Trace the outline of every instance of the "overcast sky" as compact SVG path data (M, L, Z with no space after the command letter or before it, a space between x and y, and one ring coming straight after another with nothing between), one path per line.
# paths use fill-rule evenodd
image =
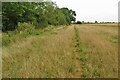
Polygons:
M96 21L94 20L101 21L106 21L110 22L108 21L112 22L110 21L114 22L113 21L117 22L118 20L118 3L120 0L52 0L53 2L57 2L56 3L60 8L62 7L66 7L75 11L76 11L77 17L76 15L77 22L78 20L81 21Z

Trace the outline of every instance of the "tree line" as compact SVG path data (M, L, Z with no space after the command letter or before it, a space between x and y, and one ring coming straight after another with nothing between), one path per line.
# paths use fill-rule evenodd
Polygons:
M43 28L49 25L56 25L54 26L61 25L70 25L72 21L75 21L76 17L75 19L76 14L75 11L72 10L67 8L60 8L53 2L3 2L2 5L2 20L3 24L2 31L14 31L17 27L18 23L24 23L24 22L33 24L35 27L36 28Z

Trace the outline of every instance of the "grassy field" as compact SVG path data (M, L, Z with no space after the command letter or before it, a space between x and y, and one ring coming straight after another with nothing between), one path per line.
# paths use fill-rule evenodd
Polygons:
M33 35L20 40L16 41L13 43L9 44L9 46L3 46L3 51L2 55L3 63L2 70L3 68L3 75L2 73L3 78L73 78L90 77L94 78L98 77L105 78L113 78L118 77L118 29L117 24L84 24L78 25L73 24L75 25L65 26L61 26L57 28L54 28L50 30L49 29L45 29L42 33L42 34L37 35Z

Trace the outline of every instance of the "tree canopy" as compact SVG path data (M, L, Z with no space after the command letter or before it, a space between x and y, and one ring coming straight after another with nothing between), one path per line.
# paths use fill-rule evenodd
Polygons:
M31 23L37 27L35 28L45 27L49 25L67 25L71 24L72 21L75 21L75 17L76 15L75 11L71 10L70 10L67 8L61 8L57 7L57 5L55 3L51 2L38 2L40 3L36 2L3 2L2 7L2 17L3 25L2 30L5 31L11 31L16 29L19 22L24 23L22 22L27 22Z

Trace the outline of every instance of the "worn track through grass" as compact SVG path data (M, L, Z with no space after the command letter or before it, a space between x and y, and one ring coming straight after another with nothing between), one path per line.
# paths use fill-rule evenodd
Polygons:
M75 35L75 45L76 51L77 55L76 53L76 58L78 61L79 68L82 70L80 76L81 77L88 77L89 75L89 69L88 65L88 61L87 57L88 59L87 55L83 52L83 45L80 38L79 32L76 26L74 27Z
M108 25L106 29L106 26L102 26L102 27L98 25L97 26L85 25L80 25L82 26L77 25L77 27L79 30L79 34L81 38L81 42L85 45L84 46L83 52L87 53L89 61L90 73L89 77L118 77L118 42L114 43L109 40L110 39L112 39L112 36L113 34L110 33L114 33L115 38L116 36L117 38L117 27L108 27ZM102 34L102 33L106 32L109 34ZM105 37L109 37L109 39L108 38ZM118 41L118 38L117 39Z
M114 77L118 77L117 73L118 69L118 48L117 50L118 45L116 44L118 44L117 39L118 41L117 35L117 31L116 27L109 27L110 25L106 28L105 24L104 26L94 25L72 25L65 28L61 28L57 31L54 31L44 35L40 36L33 36L29 37L22 41L17 42L6 47L3 47L3 55L2 53L3 59L3 78L54 78L69 78L90 77L107 77L105 78Z
M21 77L24 78L33 77L40 78L38 77L44 78L48 77L48 78L52 77L51 78L59 77L57 78L74 77L74 74L77 70L76 62L74 58L75 57L73 54L73 42L74 30L73 26L71 26L66 29L64 29L60 30L57 34L54 34L42 36L35 36L27 38L27 40L20 43L16 43L12 45L9 47L4 47L3 50L3 77L13 77L17 78Z

